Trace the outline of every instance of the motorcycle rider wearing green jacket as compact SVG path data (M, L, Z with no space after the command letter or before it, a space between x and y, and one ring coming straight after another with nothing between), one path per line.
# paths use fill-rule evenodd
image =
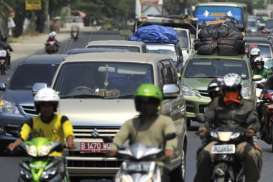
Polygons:
M205 122L204 126L199 128L199 133L201 137L207 136L210 129L215 129L221 127L241 128L245 129L245 133L247 138L252 139L256 132L259 131L260 125L254 105L249 101L242 98L241 94L241 77L237 74L231 73L224 76L223 96L216 99L204 114ZM261 157L262 153L259 147L253 143L243 142L238 144L236 150L236 154L241 162L244 168L244 173L247 182L258 182L262 165L262 159ZM211 182L212 164L212 157L211 150L215 142L210 142L202 149L201 149L197 156L197 173L195 177L194 182Z
M260 56L254 59L254 61L253 74L256 75L260 75L264 78L262 79L267 79L272 75L272 71L270 69L266 69L264 66L264 62L263 57Z

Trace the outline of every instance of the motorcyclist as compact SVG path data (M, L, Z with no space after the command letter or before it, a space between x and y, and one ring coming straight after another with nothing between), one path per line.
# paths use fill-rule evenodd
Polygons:
M255 58L259 57L261 53L260 49L255 47L251 49L249 53L249 59L251 66L252 70L254 67L254 62Z
M224 76L223 96L216 99L204 114L205 122L203 126L199 128L199 132L200 136L207 136L210 129L215 129L221 127L242 128L246 130L246 137L250 139L254 136L257 131L259 131L260 125L253 103L249 101L242 98L241 94L241 77L237 74L231 73ZM255 182L259 181L262 162L261 156L262 154L260 148L256 144L247 142L243 142L237 145L236 153L241 161L244 168L244 172L247 182ZM195 182L211 182L212 164L212 160L211 149L215 142L210 142L198 153L197 160L197 173L195 177Z
M222 90L223 80L220 78L215 78L217 79L213 79L208 85L208 94L211 99L211 103L213 103L213 100L221 96L222 94Z
M48 36L47 43L49 42L53 42L51 41L55 42L56 45L59 46L59 43L57 39L56 38L57 33L54 31L52 32L50 32Z
M9 144L8 148L12 151L20 144L24 141L28 140L30 136L35 137L45 137L52 141L60 142L65 144L66 142L67 147L71 149L74 148L74 144L73 129L71 121L65 116L56 113L59 101L59 97L56 91L50 88L43 88L37 92L34 98L35 107L39 114L38 116L35 116L31 119L25 122L22 126L20 132L20 137L13 143ZM56 152L51 155L56 156L60 156L63 154Z
M74 18L73 23L75 23L71 26L71 30L70 33L72 38L75 36L73 35L76 31L76 38L78 38L79 33L80 29L78 25L77 26L76 21Z
M10 59L10 53L8 52L13 52L13 50L11 46L10 45L9 43L8 45L7 38L6 36L1 36L0 45L0 49L6 50L7 52L7 65L10 66L10 61L11 57Z
M262 79L268 79L272 74L272 73L271 69L266 69L264 66L264 62L263 57L259 56L258 58L257 56L254 60L254 65L253 74L256 75L260 75L264 78Z
M143 84L138 87L135 96L135 105L136 109L139 113L138 116L125 122L118 133L116 135L113 141L112 151L111 155L116 155L118 147L125 143L128 139L130 144L141 143L150 146L154 146L158 147L162 146L164 149L164 153L166 158L172 158L175 154L177 147L176 129L172 119L166 116L159 114L159 107L161 102L163 98L161 90L156 86L152 84ZM174 138L169 140L165 140L166 135L174 135Z

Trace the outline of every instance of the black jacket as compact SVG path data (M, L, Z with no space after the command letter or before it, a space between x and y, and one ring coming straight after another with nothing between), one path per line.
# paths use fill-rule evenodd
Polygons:
M251 128L257 131L260 129L260 125L258 117L256 111L255 107L252 102L248 101L249 100L242 99L240 104L239 105L237 104L225 105L222 98L217 98L212 102L208 108L208 109L205 114L205 127L209 129L213 128L226 127L237 128L239 127L247 129L247 128Z

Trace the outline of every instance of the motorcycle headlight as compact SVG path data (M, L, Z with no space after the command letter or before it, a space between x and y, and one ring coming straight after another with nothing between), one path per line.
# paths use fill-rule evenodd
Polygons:
M57 171L57 167L53 167L55 168L50 168L42 173L42 179L47 180L51 178L56 175Z
M200 91L194 90L191 88L186 86L182 86L182 91L185 96L196 96L201 97L201 94L198 92Z
M230 138L231 139L235 139L239 137L240 135L240 133L236 132L238 133L233 133Z
M115 181L120 182L133 182L133 180L131 176L129 175L122 174L117 176L116 175Z
M30 145L26 145L26 150L28 154L29 155L33 157L37 157L38 151L37 153L37 148L34 146L32 145L28 146Z
M48 145L49 146L45 146L47 145L39 147L38 152L37 150L38 156L42 156L40 157L44 156L47 156L49 153L51 148L52 147Z
M20 113L17 106L16 107L15 103L5 100L1 99L0 102L0 112L14 114L20 114Z
M252 89L253 88L247 87L243 87L241 91L241 94L244 99L251 99Z

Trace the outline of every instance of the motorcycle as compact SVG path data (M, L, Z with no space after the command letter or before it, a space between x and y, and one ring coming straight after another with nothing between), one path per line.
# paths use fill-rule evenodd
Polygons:
M41 181L53 182L57 181L64 182L68 182L69 178L66 171L65 166L64 158L60 157L59 158L50 156L51 152L61 151L63 147L63 144L51 141L46 138L41 137L37 137L29 141L27 141L20 145L21 149L26 152L29 158L22 161L19 166L20 170L20 173L18 181L21 182L43 182Z
M266 142L266 143L271 144L272 151L273 153L273 90L265 90L263 94L261 99L262 101L261 105L262 103L261 111L262 109L261 117L261 121L262 125L261 130L261 139Z
M79 37L79 27L77 26L72 26L71 29L71 37L74 41L78 39Z
M161 182L161 171L159 166L155 160L160 158L163 154L163 150L158 148L149 147L145 145L141 144L134 144L126 148L120 148L118 151L118 157L125 160L122 163L120 168L115 177L115 182L125 182L129 181L134 182L147 182L145 181Z
M8 54L7 50L2 49L1 51L0 49L0 73L1 75L5 75L6 74L7 64Z
M217 142L212 148L211 152L213 155L213 170L211 180L213 182L245 182L245 177L243 174L243 168L235 154L236 150L236 145L244 141L244 132L239 129L235 129L219 128L210 132L210 136L212 140Z
M58 46L56 41L48 41L45 45L45 51L49 54L53 54L57 52L58 52Z

